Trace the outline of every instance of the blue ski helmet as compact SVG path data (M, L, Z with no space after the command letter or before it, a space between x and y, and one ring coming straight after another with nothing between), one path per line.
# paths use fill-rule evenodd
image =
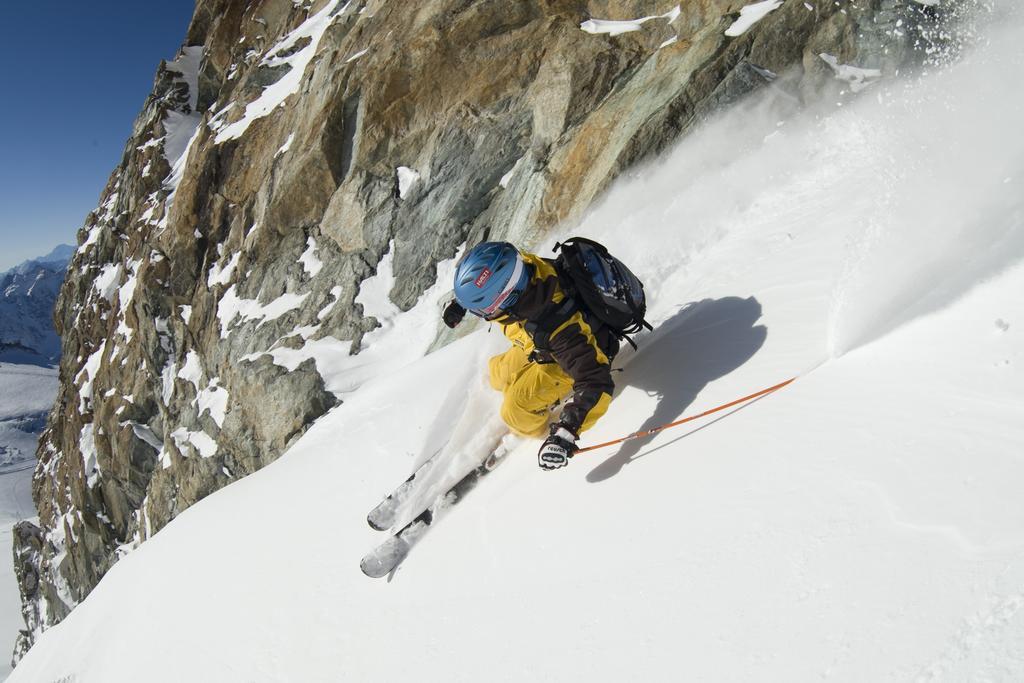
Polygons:
M477 316L489 318L514 305L528 284L529 275L522 256L512 244L505 242L484 242L475 246L466 253L457 265L454 281L454 294L459 304Z

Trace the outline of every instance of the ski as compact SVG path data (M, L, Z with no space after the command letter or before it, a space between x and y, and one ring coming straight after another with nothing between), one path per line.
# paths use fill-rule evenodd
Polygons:
M386 531L394 526L396 517L403 504L416 485L416 479L431 468L443 451L443 448L438 450L425 461L399 486L368 513L367 522L370 527L379 531Z
M456 483L425 510L369 553L361 560L360 567L364 574L372 578L381 578L395 570L408 555L410 551L443 511L459 502L485 476L499 465L510 450L501 444L485 460Z

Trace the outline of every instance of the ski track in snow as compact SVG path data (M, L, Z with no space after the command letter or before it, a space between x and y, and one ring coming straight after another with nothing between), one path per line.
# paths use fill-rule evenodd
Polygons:
M528 441L430 532L389 581L369 581L358 570L359 557L385 537L365 528L364 514L437 447L451 453L430 481L439 488L479 457L499 399L481 376L485 359L503 346L499 335L481 330L414 362L402 354L400 369L381 360L380 350L414 332L433 334L436 291L411 313L397 314L388 301L390 262L363 285L361 302L383 322L365 350L381 369L310 429L280 460L197 503L115 567L65 622L45 634L10 680L158 680L332 680L340 670L355 680L814 680L1024 680L1024 506L1021 502L1024 372L1020 294L1024 287L1024 141L1016 132L1024 115L1021 67L1019 16L962 64L916 84L880 81L841 109L794 114L783 98L749 101L690 137L664 158L621 179L576 231L603 241L647 282L653 331L616 363L625 368L611 411L583 440L594 443L692 414L799 374L798 382L753 404L676 430L580 456L564 471L541 474L535 463L536 441Z

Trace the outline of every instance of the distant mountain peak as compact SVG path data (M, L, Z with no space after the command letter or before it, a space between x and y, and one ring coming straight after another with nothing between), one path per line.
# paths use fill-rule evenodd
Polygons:
M53 327L52 316L57 295L64 279L67 266L75 251L74 247L60 244L47 255L29 260L0 275L0 361L49 365L59 358L60 341Z
M56 247L50 252L44 256L36 257L29 259L14 267L4 273L0 273L0 276L11 274L17 274L24 275L34 270L41 268L45 268L49 270L60 270L66 267L75 253L76 249L72 245L61 244Z
M65 244L59 244L50 253L45 256L35 259L42 263L52 263L59 262L65 264L69 262L73 256L76 250L76 246Z

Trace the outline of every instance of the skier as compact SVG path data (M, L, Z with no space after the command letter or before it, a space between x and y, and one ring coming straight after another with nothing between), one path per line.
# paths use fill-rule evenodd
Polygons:
M576 451L579 434L589 428L606 412L612 397L611 363L619 349L619 338L567 292L552 261L521 251L508 242L484 242L470 249L458 263L454 279L454 298L442 314L445 324L454 329L468 311L484 319L499 323L513 347L488 361L491 387L505 394L500 416L515 434L538 438L547 435L537 455L540 468L551 471L565 466ZM548 427L550 409L568 397L559 420Z

